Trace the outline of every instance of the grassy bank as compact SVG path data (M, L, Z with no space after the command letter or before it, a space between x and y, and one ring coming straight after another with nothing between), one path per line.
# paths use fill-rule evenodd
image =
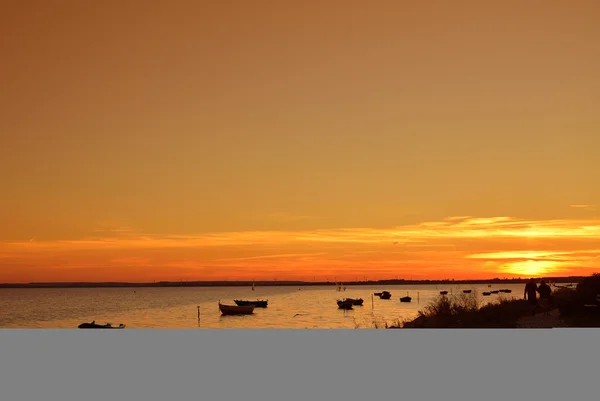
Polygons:
M542 310L538 308L533 308L526 300L520 300L501 298L496 302L482 306L476 294L461 294L454 296L440 296L424 308L415 319L394 323L389 328L517 328L519 320ZM550 309L558 309L560 313L560 320L566 327L600 327L600 307L596 307L596 297L600 292L600 274L595 274L582 280L575 289L567 288L555 288L552 294Z
M482 306L477 296L472 294L462 294L454 296L440 296L420 311L418 317L412 320L394 323L390 328L512 328L517 327L517 322L520 318L534 313L532 306L525 301L501 298L496 302L488 304Z

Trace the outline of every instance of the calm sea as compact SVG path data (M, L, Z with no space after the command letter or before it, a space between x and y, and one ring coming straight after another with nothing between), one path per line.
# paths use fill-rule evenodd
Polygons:
M438 296L440 291L446 290L456 295L470 288L482 303L492 302L500 297L519 298L523 296L524 284L495 284L490 288L486 284L449 286L437 285L387 286L347 286L346 291L338 292L334 286L276 287L256 287L255 292L248 287L191 287L169 288L104 288L82 289L0 289L0 328L76 328L80 323L94 320L98 323L124 323L129 328L370 328L377 324L390 323L396 319L404 319L416 316L417 312ZM256 308L253 316L221 316L218 307L218 301L233 305L233 299L269 299L268 309ZM364 298L364 304L349 311L339 310L335 301L343 297ZM511 289L513 293L483 297L480 292L503 288ZM372 299L372 294L383 290L389 290L392 294L391 300ZM401 303L399 298L408 294L413 298L411 303ZM200 319L198 319L198 305L200 309Z

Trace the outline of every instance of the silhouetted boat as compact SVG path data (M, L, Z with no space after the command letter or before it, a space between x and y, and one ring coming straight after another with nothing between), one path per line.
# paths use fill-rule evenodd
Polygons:
M355 299L351 298L346 298L342 301L347 301L352 303L355 306L362 306L364 301L362 298Z
M492 294L489 292L482 292L482 295L485 296L489 296Z
M104 325L96 324L94 320L90 323L83 323L78 326L79 329L124 329L126 325L122 324L119 324L119 326L112 326L109 322Z
M258 300L254 301L246 300L234 300L235 304L239 306L246 306L253 305L254 307L265 308L266 308L268 304L268 300Z
M253 314L254 308L256 308L252 305L243 306L225 305L224 305L219 302L219 309L223 315L246 315Z
M380 297L380 299L390 299L391 297L391 293L387 291L381 291L383 292L373 294Z
M400 297L400 302L411 302L412 298L410 296Z
M472 292L472 290L463 290L463 294L464 293L468 294Z
M492 294L498 294L499 292L499 290L494 290L489 292Z
M512 290L508 289L504 290L505 293L512 293Z
M339 300L338 299L337 304L340 309L348 310L353 309L353 303L352 301L344 300Z
M440 291L440 295L447 295L448 293L448 291Z

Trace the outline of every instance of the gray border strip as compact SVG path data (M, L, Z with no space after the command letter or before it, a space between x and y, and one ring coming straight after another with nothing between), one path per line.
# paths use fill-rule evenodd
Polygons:
M598 362L600 351L600 329L470 330L187 330L13 330L0 330L0 398L7 401L136 400L207 400L211 401L258 400L371 400L376 398L416 400L588 400L597 399Z

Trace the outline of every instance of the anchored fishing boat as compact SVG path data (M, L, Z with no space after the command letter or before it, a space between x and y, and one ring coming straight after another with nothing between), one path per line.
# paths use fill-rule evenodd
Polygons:
M93 321L90 323L83 323L78 326L79 329L124 329L126 326L122 323L115 327L111 323L107 323L103 325L97 324Z
M255 307L266 308L268 304L268 300L258 300L254 301L246 300L234 300L235 304L239 306L247 306L252 305Z
M353 309L353 302L348 300L338 300L337 303L339 309L349 310Z
M350 302L355 306L362 306L364 301L362 298L355 299L351 298L345 298L344 301L346 301Z
M226 305L219 303L219 309L223 315L248 315L253 314L255 307L254 305L239 306L233 305Z

